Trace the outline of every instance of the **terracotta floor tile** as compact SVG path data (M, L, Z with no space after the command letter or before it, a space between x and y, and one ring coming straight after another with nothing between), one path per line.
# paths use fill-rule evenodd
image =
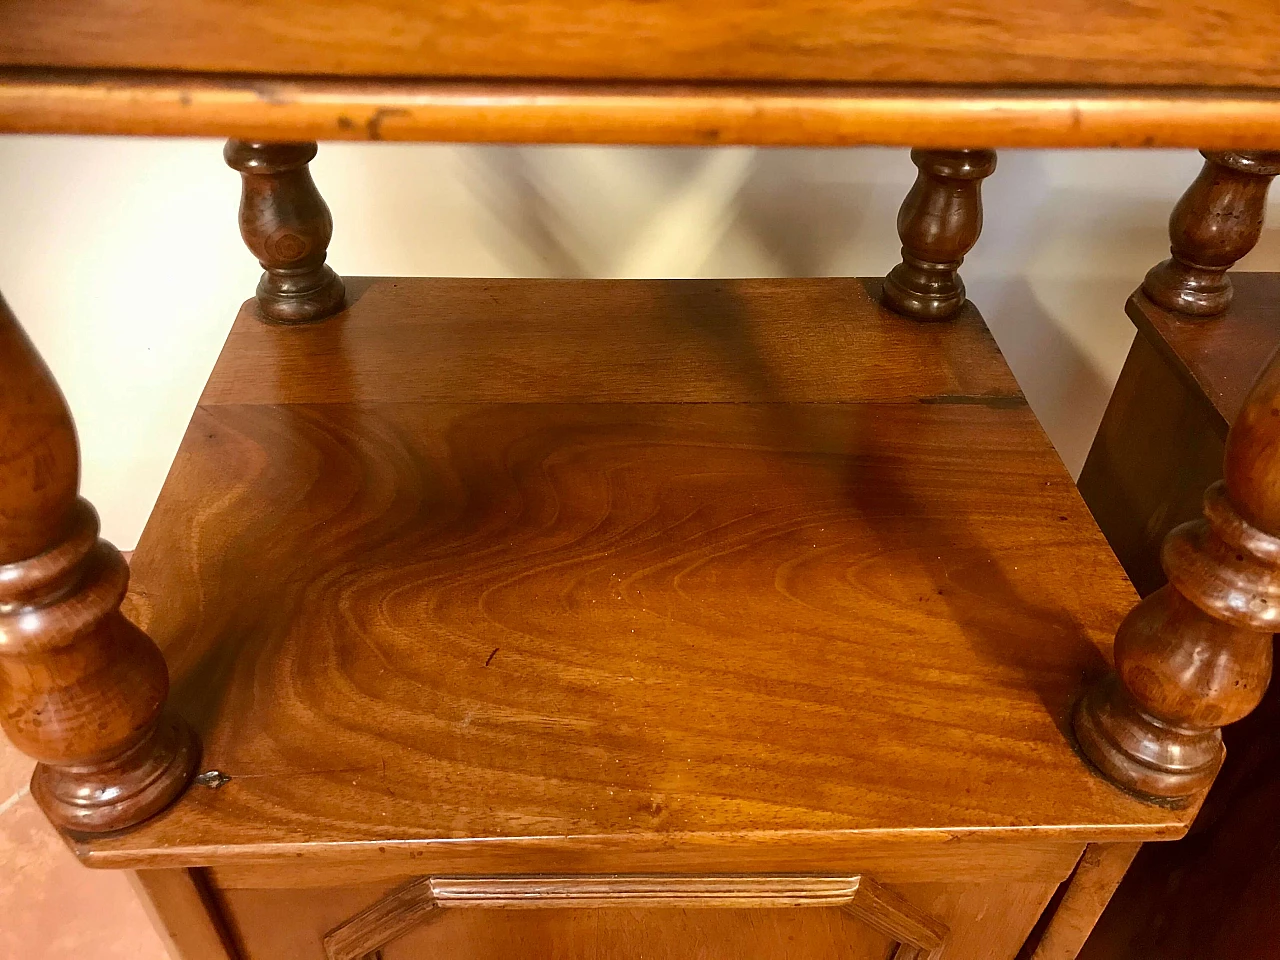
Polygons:
M90 870L81 866L53 831L28 794L23 793L0 814L0 942L0 957L32 960L169 960L167 952L123 873Z

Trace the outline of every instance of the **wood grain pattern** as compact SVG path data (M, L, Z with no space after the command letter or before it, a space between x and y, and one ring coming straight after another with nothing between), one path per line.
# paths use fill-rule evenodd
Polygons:
M7 0L0 32L0 64L354 76L808 80L919 83L1081 83L1280 88L1277 52L1280 12L1267 0L1147 0L1139 5L1106 5L1086 0L964 0L942 7L927 0L812 0L808 3L738 2L707 6L674 0L515 0L505 3L447 0L426 5L409 0L257 0L67 0L52 6L39 0Z
M1030 960L1074 960L1142 845L1134 843L1088 844L1082 858L1032 955Z
M762 84L668 84L462 83L265 76L248 77L84 71L0 70L0 132L234 137L246 140L389 140L482 143L570 143L684 145L743 144L809 146L893 145L930 148L987 147L1172 147L1224 150L1280 149L1280 101L1266 92L1237 89L1210 91L1185 88L1016 87Z
M78 493L80 462L70 411L52 376L4 301L0 298L0 725L14 746L38 762L31 780L31 794L56 827L85 834L124 830L164 809L183 788L192 774L198 751L189 726L164 711L169 678L162 656L152 640L119 613L130 571L117 550L100 538L97 513Z
M1225 272L1254 247L1260 238L1270 182L1280 171L1280 153L1256 152L1204 152L1205 163L1198 177L1179 200L1170 217L1171 257L1149 270L1141 289L1154 304L1188 318L1204 318L1222 313L1231 302L1232 286Z
M896 942L931 956L941 948L947 936L947 926L920 911L904 899L864 877L681 876L661 875L653 876L599 876L452 878L419 878L393 890L325 935L324 946L328 960L360 960L435 917L441 909L618 909L775 910L781 908L837 907Z
M820 835L793 835L785 845L766 837L746 836L737 839L688 837L678 846L620 849L606 838L594 841L578 838L539 841L527 839L492 840L483 846L447 854L447 869L454 872L517 871L528 861L530 850L541 846L540 856L556 870L568 870L584 863L607 861L613 869L634 873L653 873L662 871L747 872L766 874L813 872L819 864L825 872L874 874L880 881L894 885L923 883L945 877L958 883L981 884L999 880L1012 883L1059 883L1070 875L1081 855L1083 843L1066 841L1004 841L994 844L978 837L960 837L944 832L915 831L910 838ZM401 882L421 875L422 861L413 844L379 844L377 859L353 859L351 850L328 850L282 845L279 852L291 854L268 862L241 858L210 868L207 872L218 889L308 889Z
M419 872L609 873L630 857L701 856L743 873L785 850L794 871L831 870L821 858L866 839L924 846L955 836L990 842L1176 837L1194 813L1144 805L1096 777L1073 750L1063 728L1082 676L1103 666L1107 641L1134 596L974 312L945 325L918 325L877 306L863 281L537 282L387 279L357 284L349 310L316 327L272 328L241 314L136 554L131 613L162 639L185 710L207 739L205 767L231 778L217 790L201 788L143 832L80 846L95 865L255 862L269 856L362 861L420 857ZM488 375L511 317L526 318L523 362ZM911 348L877 355L856 348L894 332ZM668 345L645 363L628 343Z

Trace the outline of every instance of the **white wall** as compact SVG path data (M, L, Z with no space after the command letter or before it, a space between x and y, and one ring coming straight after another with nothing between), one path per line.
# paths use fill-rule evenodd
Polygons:
M337 224L329 261L344 274L543 276L695 276L882 275L897 261L896 210L915 173L904 150L693 150L610 148L520 148L327 144L311 167ZM123 549L133 548L239 303L251 294L260 270L240 242L235 220L240 178L222 164L220 143L199 140L0 137L0 288L46 357L66 393L80 429L84 463L83 490L102 513L105 535ZM1025 392L1069 469L1078 471L1133 335L1122 305L1147 268L1167 254L1167 213L1201 164L1193 152L1005 152L985 188L986 227L963 272L972 298L983 311ZM1275 263L1280 231L1272 230L1242 267L1263 270Z

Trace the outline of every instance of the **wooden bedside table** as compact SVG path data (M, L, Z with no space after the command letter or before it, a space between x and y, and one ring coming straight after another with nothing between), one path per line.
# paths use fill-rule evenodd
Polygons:
M1219 727L1247 714L1265 690L1280 599L1276 447L1280 365L1266 367L1225 445L1227 483L1210 489L1205 517L1165 542L1166 587L1140 603L1026 404L956 272L981 231L980 182L996 168L992 146L1200 146L1217 150L1174 217L1174 257L1150 278L1174 310L1211 315L1226 305L1225 269L1253 243L1280 146L1280 10L1248 0L1153 4L1137 14L1047 2L740 4L513 2L72 2L15 1L0 10L0 131L226 135L226 161L243 175L242 235L267 272L237 319L128 572L77 492L76 437L57 387L8 311L0 317L0 688L5 732L38 761L32 792L87 865L134 870L187 958L847 956L861 958L1073 957L1142 842L1182 836L1223 759ZM306 165L328 138L680 144L911 144L919 175L899 214L903 262L882 280L577 282L340 278L324 261L333 225Z

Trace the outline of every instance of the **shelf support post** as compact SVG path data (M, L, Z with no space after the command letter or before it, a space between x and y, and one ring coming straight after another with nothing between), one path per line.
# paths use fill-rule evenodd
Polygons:
M883 289L884 303L895 312L920 320L944 320L954 315L966 301L965 288L958 271L963 259L976 242L982 228L981 182L996 169L996 153L986 149L946 150L912 149L911 157L919 172L898 213L897 228L902 244L902 260L886 277Z
M1267 194L1272 180L1280 171L1280 152L1201 152L1205 159L1202 170L1174 207L1169 223L1171 256L1148 271L1141 291L1158 306L1191 319L1217 316L1227 310L1232 298L1232 286L1226 271L1256 246L1262 230Z
M1086 692L1076 705L1072 726L1083 752L1107 777L1137 794L1178 803L1209 787L1224 758L1220 728L1247 716L1261 700L1272 671L1272 636L1280 627L1280 353L1275 354L1258 377L1227 437L1223 479L1207 488L1202 518L1174 528L1164 541L1160 558L1169 583L1137 604L1118 629L1114 649L1115 669Z
M119 607L128 583L128 568L117 549L98 537L98 515L79 494L79 454L70 412L52 376L5 303L0 298L0 725L17 748L38 761L31 783L32 794L54 825L74 834L93 834L128 829L165 808L181 793L194 772L199 750L189 726L165 710L169 676L161 652L150 638L121 614Z
M343 282L325 262L333 228L331 215L311 176L308 165L318 152L316 142L280 143L253 142L229 139L223 153L227 164L242 174L242 185L239 221L242 238L265 270L255 292L263 320L287 324L321 320L341 310L346 300Z

